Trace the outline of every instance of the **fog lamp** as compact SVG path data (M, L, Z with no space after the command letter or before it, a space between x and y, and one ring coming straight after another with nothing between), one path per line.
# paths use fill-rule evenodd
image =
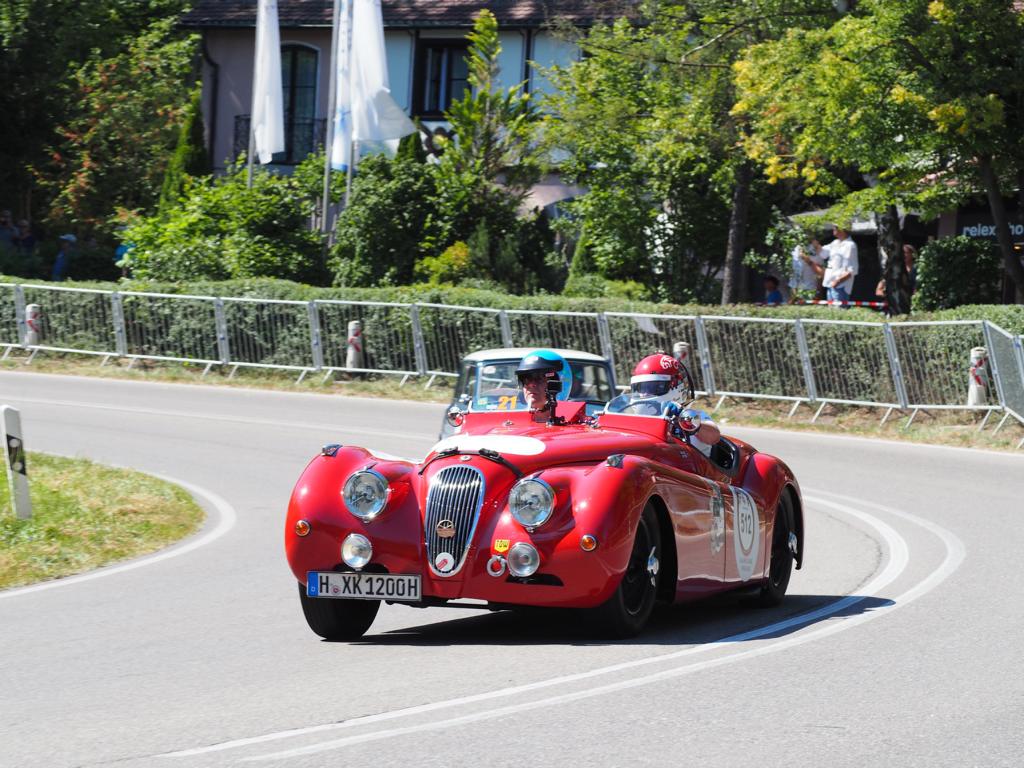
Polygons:
M364 536L357 533L352 533L346 537L342 544L341 553L343 562L350 567L356 570L362 569L370 560L373 552L371 542Z
M533 545L523 542L519 542L512 546L507 556L507 563L509 570L514 576L522 578L531 576L538 570L540 563L539 553Z

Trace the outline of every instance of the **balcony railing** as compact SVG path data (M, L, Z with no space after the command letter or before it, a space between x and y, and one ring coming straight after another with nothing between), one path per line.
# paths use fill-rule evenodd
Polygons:
M326 133L326 119L294 119L285 114L285 136L286 144L285 151L274 155L272 163L283 165L294 165L299 163L312 153L323 147ZM248 150L251 115L235 115L232 157L237 157Z

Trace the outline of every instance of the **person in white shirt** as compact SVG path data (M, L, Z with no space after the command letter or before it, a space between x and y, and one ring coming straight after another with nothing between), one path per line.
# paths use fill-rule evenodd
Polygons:
M822 283L827 290L827 297L830 301L849 302L855 277L859 270L858 250L856 244L849 236L848 231L834 226L833 231L835 238L828 246L829 256Z
M791 274L789 285L792 294L798 291L806 291L817 292L828 256L828 249L823 247L817 238L812 238L809 243L809 247L802 245L795 246L792 252Z

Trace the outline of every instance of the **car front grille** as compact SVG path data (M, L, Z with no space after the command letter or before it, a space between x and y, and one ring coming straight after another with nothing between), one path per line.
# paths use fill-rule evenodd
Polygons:
M451 576L459 572L463 564L475 530L484 498L484 481L482 473L474 467L463 464L443 468L430 480L424 521L426 550L430 569L439 576Z

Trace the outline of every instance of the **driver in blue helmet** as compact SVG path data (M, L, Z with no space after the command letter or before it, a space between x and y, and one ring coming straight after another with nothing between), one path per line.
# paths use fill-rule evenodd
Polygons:
M570 368L562 356L550 350L537 350L524 356L516 370L517 379L522 389L523 399L533 416L533 421L549 421L553 419L552 406L554 400L565 400L570 387L572 376Z

